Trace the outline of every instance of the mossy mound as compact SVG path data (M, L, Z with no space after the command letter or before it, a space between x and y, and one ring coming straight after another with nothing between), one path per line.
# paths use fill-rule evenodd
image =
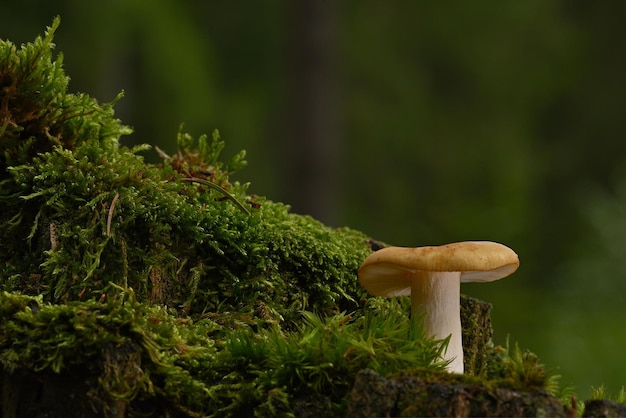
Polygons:
M288 319L304 309L328 313L339 310L355 309L362 294L353 277L361 260L371 251L366 235L346 229L333 230L310 218L289 213L288 206L246 195L246 185L229 183L228 175L246 163L241 152L225 165L219 161L223 143L216 132L211 139L203 136L196 141L185 133L178 134L179 153L158 165L147 165L139 154L146 146L129 149L119 146L119 137L131 131L113 117L112 104L102 105L86 95L76 96L67 92L67 80L62 71L61 59L52 60L52 38L58 20L44 37L17 50L9 41L0 45L2 79L0 160L0 201L3 209L0 220L3 243L0 253L5 290L44 295L45 300L56 302L91 298L116 292L110 284L133 288L139 301L163 304L190 313L236 311L256 306L268 317Z
M291 213L286 205L248 194L247 185L230 181L230 174L245 164L243 151L225 163L220 158L224 144L217 133L195 139L182 132L177 136L179 151L173 156L164 155L162 164L147 164L139 154L150 147L120 147L119 138L131 131L114 118L113 103L101 104L89 96L68 93L61 57L52 57L52 37L59 24L58 18L44 36L19 48L7 41L0 41L0 279L0 392L3 416L270 416L345 415L348 395L358 370L370 369L384 376L407 372L441 370L444 365L438 360L445 343L424 337L417 318L409 319L407 301L371 298L357 285L356 272L363 259L380 245L362 233L348 228L332 229L311 218ZM467 354L467 370L486 379L507 377L525 386L549 383L540 364L514 358L490 345L489 307L470 303L467 310L464 338L477 348Z
M121 292L115 300L72 302L53 304L43 302L42 298L4 292L0 297L0 348L2 417L47 416L250 416L254 413L263 416L296 415L306 404L325 405L324 415L339 416L345 413L347 394L358 371L366 367L384 374L417 366L441 369L443 365L437 362L441 345L424 337L406 319L406 305L374 299L352 316L338 314L324 318L306 312L296 330L288 331L277 325L260 328L251 327L250 323L221 318L225 325L208 317L180 317L163 307L138 302L131 292ZM74 399L71 407L58 399Z

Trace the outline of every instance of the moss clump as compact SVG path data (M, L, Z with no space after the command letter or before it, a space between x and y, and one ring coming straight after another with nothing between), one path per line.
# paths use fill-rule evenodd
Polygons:
M53 36L60 23L57 18L44 37L38 37L34 42L19 48L9 41L0 39L0 149L0 179L6 178L8 166L26 162L39 153L49 151L55 146L72 149L86 140L100 141L103 147L115 147L120 136L130 133L130 129L113 118L113 103L100 104L94 99L84 94L67 94L69 79L62 69L63 59L61 54L54 60L52 56Z
M15 415L6 413L2 416L29 416L29 408L37 408L31 412L41 414L46 407L51 416L60 416L65 406L56 399L54 403L48 403L45 397L31 399L30 394L52 392L64 397L71 395L78 399L72 407L80 411L91 410L101 414L114 408L132 411L135 406L128 403L133 399L141 410L148 400L162 409L155 409L159 414L169 410L184 409L207 391L201 383L190 377L191 365L204 368L217 354L212 340L200 337L220 328L209 320L193 321L174 317L162 307L140 304L134 299L103 302L93 300L54 305L43 303L41 297L31 297L4 292L0 297L0 310L3 320L0 336L0 359L4 377L16 375L22 378L20 382L4 383L2 405L12 406ZM82 416L74 411L68 416Z
M165 304L189 313L235 311L255 315L254 306L262 306L266 317L289 320L303 308L326 313L356 308L360 293L353 276L360 262L370 249L366 235L345 229L333 230L308 217L291 214L287 206L246 195L246 185L229 183L228 174L246 163L241 152L225 165L218 160L224 143L215 132L210 141L205 135L196 141L182 132L178 135L179 153L159 165L148 165L139 154L146 146L129 149L119 146L118 137L130 131L114 119L111 105L102 106L87 96L67 93L67 78L62 74L61 59L51 60L52 36L58 24L58 19L45 36L18 50L9 42L2 43L2 134L0 146L3 155L0 200L3 209L0 226L4 239L0 252L5 290L44 295L45 300L56 302L91 298L116 292L109 284L133 288L139 300ZM42 87L40 80L49 80Z
M330 229L310 218L289 213L287 206L258 199L252 202L238 185L229 186L228 191L250 207L250 216L221 198L222 194L204 186L182 181L185 177L170 167L147 166L132 150L106 149L97 142L88 141L72 150L59 147L33 158L32 163L9 167L10 177L2 183L3 191L20 187L19 197L7 206L7 220L2 227L6 237L16 245L8 247L0 255L7 280L5 289L45 294L46 300L59 301L96 297L110 292L110 283L135 289L140 299L183 309L189 313L236 309L263 303L274 318L286 318L303 309L332 312L342 300L342 309L355 309L359 291L353 277L361 258L370 251L364 235L353 232ZM25 256L16 258L17 246Z
M32 377L17 384L4 384L2 405L12 405L24 415L33 402L27 395L35 390L54 391L61 395L72 390L82 403L97 411L124 410L128 416L166 416L169 412L186 416L250 416L253 412L267 417L295 413L304 405L324 401L328 409L318 412L335 416L345 413L345 399L357 371L367 368L386 374L418 365L441 369L444 365L437 362L442 345L424 337L406 317L406 304L375 299L353 316L339 314L323 318L307 312L298 328L288 332L277 325L255 330L243 322L225 327L208 318L177 317L165 308L137 302L132 292L122 292L117 300L73 302L62 304L45 304L41 298L3 292L0 296L0 362L5 377L17 372ZM46 405L54 413L64 405ZM71 386L78 378L82 383L81 389ZM55 376L66 376L67 383Z

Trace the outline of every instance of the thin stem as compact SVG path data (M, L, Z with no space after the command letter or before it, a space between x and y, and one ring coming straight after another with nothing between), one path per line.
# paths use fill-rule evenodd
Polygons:
M181 179L182 181L193 182L204 185L210 188L217 190L230 200L240 209L245 213L250 216L251 212L240 202L231 194L226 190L220 186L216 184L206 180L194 177L185 178Z

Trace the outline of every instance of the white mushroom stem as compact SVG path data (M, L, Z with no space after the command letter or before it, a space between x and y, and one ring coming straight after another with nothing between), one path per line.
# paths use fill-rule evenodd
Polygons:
M443 356L444 360L450 360L447 370L454 373L464 373L461 320L460 315L460 272L438 272L416 271L411 273L411 291L412 305L411 309L412 315L422 315L426 333L435 339L441 340L450 337L448 346Z

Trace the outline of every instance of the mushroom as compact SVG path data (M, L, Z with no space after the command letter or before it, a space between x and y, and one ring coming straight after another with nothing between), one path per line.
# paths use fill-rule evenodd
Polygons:
M386 247L369 255L359 268L358 277L360 283L371 294L384 297L403 296L411 296L411 315L423 315L425 330L433 338L442 340L449 337L447 349L443 356L444 360L450 360L446 370L456 373L464 373L460 312L460 282L488 282L498 280L511 274L519 267L519 260L517 254L506 246L499 243L484 241L454 243L440 246L429 246L413 248L399 247Z

